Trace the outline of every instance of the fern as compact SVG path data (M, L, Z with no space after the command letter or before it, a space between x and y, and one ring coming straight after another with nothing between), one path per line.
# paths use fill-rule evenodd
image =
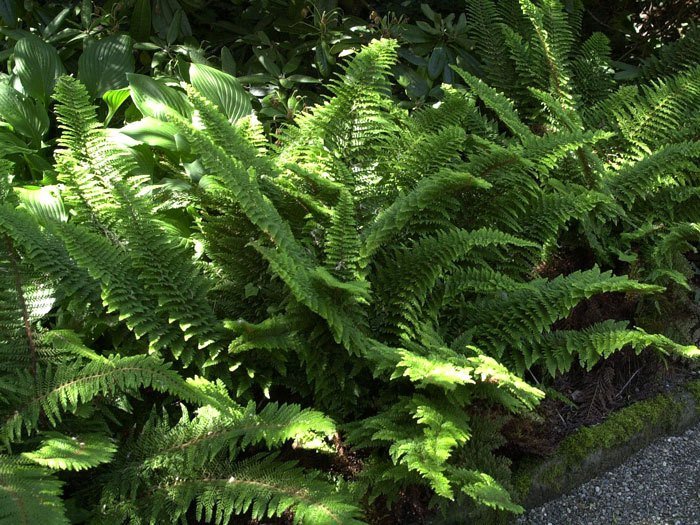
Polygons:
M26 459L5 455L0 455L0 507L3 511L0 515L0 523L27 525L37 523L45 523L49 525L61 525L68 524L60 497L62 486L62 482L51 475L50 471Z
M64 488L52 470L71 470L65 494L102 523L188 522L222 523L287 516L302 524L361 523L378 495L394 502L402 489L419 484L432 492L438 505L461 498L498 511L522 512L507 492L507 462L493 451L502 444L495 415L534 411L545 394L525 379L527 369L543 368L553 377L578 365L588 369L625 347L696 358L699 350L630 323L604 319L578 331L559 327L579 304L600 294L619 293L635 300L665 292L661 284L684 283L682 257L697 241L697 69L687 68L640 88L619 87L611 76L608 44L600 34L579 43L580 10L568 11L556 0L495 3L483 0L468 5L481 69L457 71L467 86L447 88L441 104L409 112L392 97L391 70L397 58L397 42L378 40L358 51L329 86L330 96L304 112L268 145L252 118L231 123L217 102L191 86L167 87L161 108L141 124L159 125L180 147L156 152L157 168L150 172L136 161L149 148L115 143L118 132L101 127L86 91L75 79L63 78L56 83L56 113L62 133L56 158L60 195L43 204L11 177L12 165L0 162L0 437L0 504L7 502L7 522L66 522L60 501ZM328 465L338 444L363 450L362 472L345 477L309 465ZM559 249L591 253L599 264L582 264L568 272L547 271ZM131 91L137 107L148 107L147 94L135 82ZM41 495L28 500L33 482ZM676 129L687 114L689 130Z

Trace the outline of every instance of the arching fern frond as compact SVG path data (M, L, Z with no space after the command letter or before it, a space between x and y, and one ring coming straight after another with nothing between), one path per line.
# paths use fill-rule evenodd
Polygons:
M32 525L40 523L48 525L68 525L69 521L66 516L61 497L63 483L53 476L50 471L28 460L14 456L0 455L0 525Z

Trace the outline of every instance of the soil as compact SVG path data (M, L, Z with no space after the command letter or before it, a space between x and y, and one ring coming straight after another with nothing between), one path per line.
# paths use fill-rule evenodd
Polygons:
M512 419L502 430L509 443L499 452L516 461L527 455L546 456L556 448L560 441L580 427L597 424L605 420L611 412L631 404L671 390L677 385L690 379L692 372L686 365L672 361L664 361L658 354L643 351L639 356L630 350L623 350L597 365L590 371L577 368L557 378L553 385L554 392L550 392L535 415Z

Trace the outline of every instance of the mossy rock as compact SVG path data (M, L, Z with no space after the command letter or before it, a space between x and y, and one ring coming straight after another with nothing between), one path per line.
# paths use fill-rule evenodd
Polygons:
M661 436L681 432L700 419L700 380L694 380L673 392L635 403L612 414L603 422L597 425L581 428L563 440L552 456L540 461L529 459L523 461L514 467L513 483L518 498L525 507L532 508L552 499L618 465L631 455Z

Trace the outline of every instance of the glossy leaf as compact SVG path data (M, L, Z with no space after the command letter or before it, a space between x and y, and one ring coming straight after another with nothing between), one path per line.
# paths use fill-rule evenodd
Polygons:
M176 139L177 129L174 125L149 117L147 117L139 121L130 123L119 130L121 134L125 135L139 142L147 144L151 146L160 147L172 151L178 151L178 146Z
M16 76L24 93L47 105L55 84L56 79L66 72L56 49L36 36L27 36L17 42L14 49L15 66L13 72Z
M438 78L442 74L444 69L447 64L447 54L445 48L441 46L434 48L428 61L428 67L427 69L429 77L434 80Z
M205 97L218 106L221 111L228 117L229 121L233 123L242 117L249 115L252 111L250 97L238 80L234 77L216 69L202 64L191 64L189 73L192 85Z
M42 105L24 96L7 84L0 84L0 118L11 126L18 133L29 139L32 144L38 147L44 134L48 131L49 125L49 120L46 111Z
M102 94L102 98L108 106L108 113L105 119L105 124L108 124L121 106L130 96L130 90L128 87L120 89L110 90Z
M127 74L134 72L134 61L132 51L132 39L126 35L114 35L100 40L91 42L86 48L79 60L79 78L93 97L100 97L107 91L127 87Z
M164 120L166 115L174 113L186 116L191 116L191 108L183 94L161 82L144 75L136 74L127 74L132 100L144 117L152 117L157 119Z
M45 225L55 222L66 222L68 218L61 196L56 186L47 186L41 187L29 186L27 187L19 187L15 189L20 201L21 205L37 218L40 224Z
M14 133L8 129L0 128L0 156L5 156L15 154L30 154L34 152L34 150L28 147L28 145Z

